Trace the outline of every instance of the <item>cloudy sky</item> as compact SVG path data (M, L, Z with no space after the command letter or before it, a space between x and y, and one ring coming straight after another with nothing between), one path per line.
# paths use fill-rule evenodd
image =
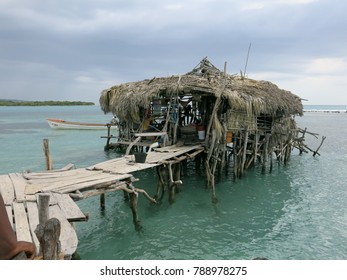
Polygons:
M223 69L224 61L228 63L228 74L238 73L245 68L248 49L251 43L247 72L249 78L272 81L282 88L289 90L307 100L303 104L347 104L347 1L339 0L140 0L0 0L0 98L28 100L77 100L97 102L102 90L116 84L148 78L186 73L196 66L202 58L207 57L218 68Z

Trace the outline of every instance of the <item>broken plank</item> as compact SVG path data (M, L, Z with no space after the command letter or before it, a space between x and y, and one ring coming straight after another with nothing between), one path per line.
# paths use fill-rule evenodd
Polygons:
M51 196L53 196L57 201L60 208L64 213L68 221L72 222L73 221L84 221L86 220L86 216L84 214L77 205L68 194L64 194L52 193Z

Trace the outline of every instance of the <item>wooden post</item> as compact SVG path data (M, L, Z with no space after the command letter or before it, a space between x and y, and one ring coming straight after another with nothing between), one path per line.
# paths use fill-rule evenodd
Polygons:
M180 163L174 163L173 166L174 171L173 169L172 171L172 166L171 162L168 166L168 169L170 178L169 197L169 203L171 204L175 202L175 201L177 186L178 186L183 183L182 182L180 179Z
M111 128L111 124L107 124L107 141L105 146L105 150L109 150L110 144L111 134L110 132Z
M130 205L133 216L133 222L137 231L139 229L141 228L140 223L139 217L137 209L138 201L138 194L134 192L135 193L130 193Z
M254 154L254 164L256 164L258 156L257 154L258 154L259 135L258 130L256 130L255 135L255 139Z
M233 138L233 153L234 169L234 182L238 177L238 166L237 168L238 163L237 154L238 154L237 139L238 136L236 136L237 135L239 134L235 134L235 136Z
M43 194L39 194L38 197L38 202L39 220L39 224L44 225L46 222L49 218L49 205L50 195L45 193Z
M248 130L246 126L244 138L244 143L242 159L241 168L241 176L245 175L244 174L244 170L246 159L247 148L248 140Z
M270 149L270 155L269 153L270 159L270 168L269 172L271 175L273 168L273 157L272 156L273 150L272 146Z
M164 178L164 174L162 173L166 172L163 170L165 169L163 165L159 165L161 166L157 166L156 169L158 177L157 189L156 194L154 197L154 198L156 201L160 201L162 198L164 194L165 190L164 186L165 186Z
M46 162L46 170L53 170L52 160L50 155L49 148L49 140L47 139L43 139L43 145L44 151Z
M265 146L263 152L263 157L262 170L262 174L265 174L267 160L268 154L268 148L270 136L271 135L267 133L265 136Z
M43 224L39 224L35 230L35 233L40 243L41 252L44 260L55 260L59 259L61 248L59 239L61 230L61 226L60 221L56 218L52 218L48 220Z

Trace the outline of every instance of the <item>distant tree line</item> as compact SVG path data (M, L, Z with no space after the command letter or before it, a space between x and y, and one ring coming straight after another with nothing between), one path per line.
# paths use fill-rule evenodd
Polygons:
M74 101L24 101L4 100L0 100L0 106L75 106L84 105L82 106L89 105L94 105L96 104L92 102Z

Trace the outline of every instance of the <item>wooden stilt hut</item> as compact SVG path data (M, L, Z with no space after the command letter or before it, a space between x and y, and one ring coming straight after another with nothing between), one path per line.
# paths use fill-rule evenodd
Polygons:
M300 98L288 91L279 88L273 83L266 81L258 81L237 75L230 75L226 73L226 64L223 72L217 68L205 57L192 71L182 75L149 79L141 81L121 84L102 91L100 99L101 108L106 113L113 113L119 120L120 136L115 146L119 147L123 145L128 146L135 139L134 135L145 131L160 132L166 132L165 137L159 133L153 135L159 135L158 141L162 146L175 144L188 145L199 143L203 144L205 148L204 164L209 185L214 189L214 176L226 163L229 154L233 154L234 172L235 178L242 177L246 169L257 163L262 164L264 173L268 165L271 171L273 154L279 162L287 162L290 157L292 146L297 136L297 129L294 117L303 114L303 107ZM134 145L140 149L146 145L145 141Z

